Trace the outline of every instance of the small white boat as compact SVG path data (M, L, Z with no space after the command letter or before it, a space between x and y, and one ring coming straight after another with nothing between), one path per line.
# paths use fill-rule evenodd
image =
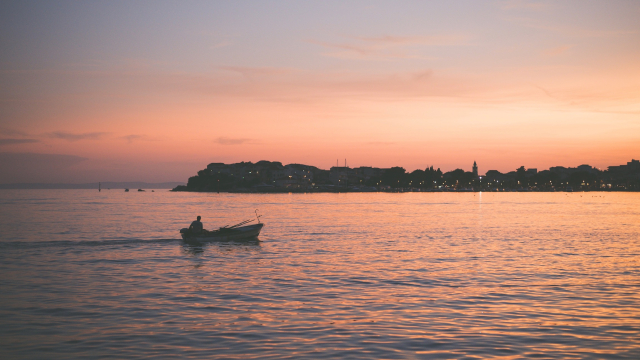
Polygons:
M221 241L240 240L254 238L258 236L264 224L262 223L252 225L244 226L233 228L220 228L219 230L209 231L205 231L200 234L194 234L190 233L188 228L184 228L179 231L184 241Z

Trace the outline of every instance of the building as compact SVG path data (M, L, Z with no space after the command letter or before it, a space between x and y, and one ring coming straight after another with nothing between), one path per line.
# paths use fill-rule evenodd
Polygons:
M347 186L349 182L349 176L352 169L345 167L341 167L338 166L330 168L330 180L333 185L338 186Z

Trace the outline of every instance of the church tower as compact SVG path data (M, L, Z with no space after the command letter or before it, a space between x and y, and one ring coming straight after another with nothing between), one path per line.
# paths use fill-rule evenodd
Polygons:
M473 170L472 170L475 177L478 177L478 170L477 166L476 161L474 161L473 166Z

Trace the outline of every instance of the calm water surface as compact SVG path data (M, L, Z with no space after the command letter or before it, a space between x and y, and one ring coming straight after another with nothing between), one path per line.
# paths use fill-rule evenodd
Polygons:
M0 358L238 358L283 359L294 358L415 359L458 358L640 358L640 193L510 193L302 194L206 194L77 190L0 190ZM200 214L207 229L250 219L258 208L265 226L259 241L213 242L198 246L183 244L177 232Z

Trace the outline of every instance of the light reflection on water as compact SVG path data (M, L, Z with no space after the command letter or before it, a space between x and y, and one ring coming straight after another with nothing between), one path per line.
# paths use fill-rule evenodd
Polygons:
M5 190L0 195L0 347L7 358L153 357L292 358L458 358L465 357L640 358L639 233L640 193L500 193L320 194L204 194L69 190ZM204 243L201 247L180 242L178 230L201 214L206 228L227 225L249 218L258 207L266 224L259 241Z

